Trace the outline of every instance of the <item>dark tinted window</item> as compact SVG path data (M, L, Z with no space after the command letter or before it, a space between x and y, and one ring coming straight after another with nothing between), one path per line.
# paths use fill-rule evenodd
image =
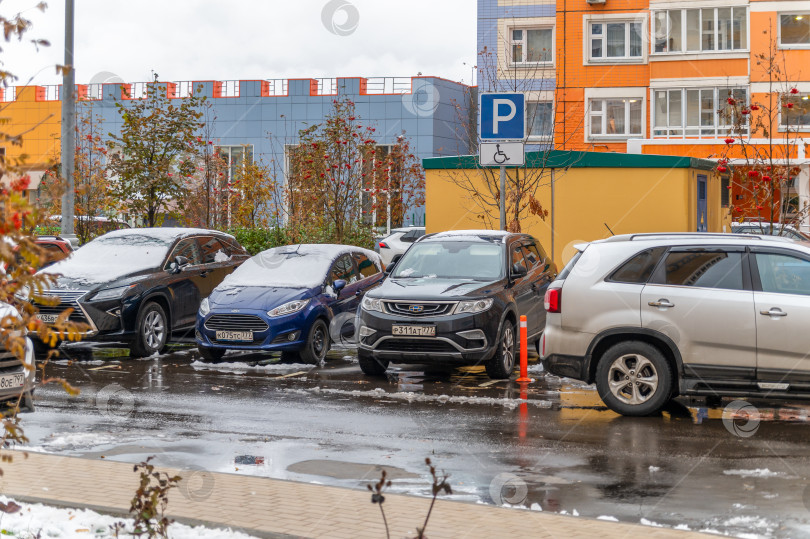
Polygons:
M419 238L424 235L424 231L420 229L413 229L405 233L400 239L400 241L408 243L413 243Z
M360 278L362 279L376 275L380 270L364 253L354 253L353 256L361 277Z
M571 272L578 261L581 257L584 251L577 251L575 255L571 258L557 277L557 279L562 280L566 279Z
M513 247L511 253L511 264L510 268L516 266L514 265L523 266L528 271L529 267L524 256L523 251L523 246L517 245Z
M177 256L182 256L187 258L190 264L197 265L201 263L201 257L198 243L196 238L188 238L180 241L176 246L169 257L167 262L167 266L174 261Z
M198 238L200 245L201 255L203 264L228 261L229 255L225 253L224 248L220 242L216 238L208 236Z
M239 255L246 255L247 253L243 247L238 244L235 239L227 237L220 237L219 240L222 244L225 249L225 251L228 256Z
M608 279L610 281L626 283L635 283L642 284L647 282L660 258L666 249L664 248L656 248L643 251L637 254L628 260L617 269Z
M341 279L349 283L355 282L357 280L352 259L349 255L343 255L333 264L330 276L330 282Z
M787 255L756 253L756 261L763 292L782 293L802 295L810 295L810 261Z
M743 289L742 264L742 252L710 251L689 251L687 252L670 252L665 260L666 272L665 283L671 285L740 290Z

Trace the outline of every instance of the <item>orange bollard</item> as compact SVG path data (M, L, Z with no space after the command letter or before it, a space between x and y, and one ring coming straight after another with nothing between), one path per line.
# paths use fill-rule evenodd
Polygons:
M519 437L522 439L526 437L528 422L528 407L527 382L520 382L521 389L520 392L520 398L523 402L519 406Z
M520 377L515 381L520 382L531 382L531 380L528 376L527 369L528 358L527 327L527 319L525 315L520 315Z

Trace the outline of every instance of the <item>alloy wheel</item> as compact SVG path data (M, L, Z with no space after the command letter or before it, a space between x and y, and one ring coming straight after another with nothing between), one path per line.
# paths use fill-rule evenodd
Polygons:
M145 317L143 325L143 332L144 340L148 347L153 350L159 350L163 343L165 331L165 323L162 316L156 311L151 311Z
M504 368L507 372L511 372L514 362L514 332L511 324L508 323L504 328L501 345L502 360Z
M651 361L642 355L638 354L626 354L615 359L609 368L608 381L610 391L620 402L632 405L638 405L646 402L656 394L659 383L658 374L655 367Z

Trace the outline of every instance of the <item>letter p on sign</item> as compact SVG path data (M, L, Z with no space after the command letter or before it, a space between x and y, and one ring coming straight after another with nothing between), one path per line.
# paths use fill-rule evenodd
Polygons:
M524 93L482 93L479 97L479 133L482 141L491 140L505 141L514 140L524 140L526 136L526 106Z

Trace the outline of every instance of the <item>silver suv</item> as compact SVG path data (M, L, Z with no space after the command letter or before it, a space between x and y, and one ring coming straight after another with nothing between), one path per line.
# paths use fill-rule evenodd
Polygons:
M791 397L810 398L810 244L766 235L700 234L643 234L618 236L577 246L578 252L550 286L544 299L548 317L539 350L547 370L552 373L596 384L600 397L609 408L623 415L648 415L657 412L675 395Z

